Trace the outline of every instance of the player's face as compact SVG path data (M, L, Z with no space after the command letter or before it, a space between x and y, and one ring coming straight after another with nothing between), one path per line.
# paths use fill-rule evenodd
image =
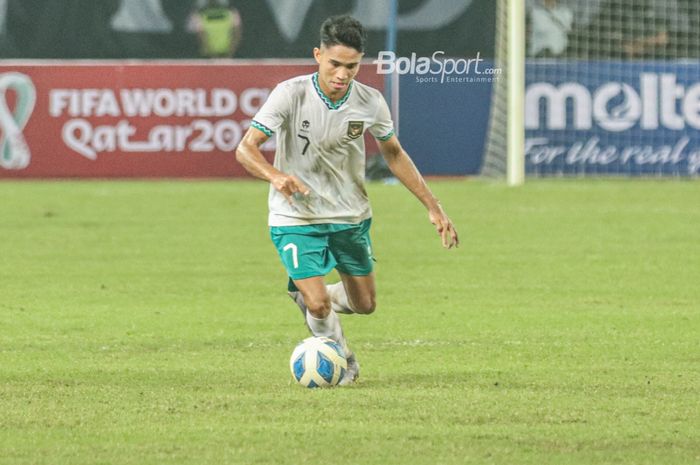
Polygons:
M336 45L329 47L322 46L314 49L314 56L319 65L319 84L323 92L329 97L334 100L340 99L347 92L349 84L354 78L359 70L360 64L363 54L353 48L342 45Z

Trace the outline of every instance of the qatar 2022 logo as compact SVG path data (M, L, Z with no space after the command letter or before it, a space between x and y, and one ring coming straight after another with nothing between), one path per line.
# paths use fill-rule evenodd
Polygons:
M31 158L31 153L22 131L27 124L34 108L36 97L36 90L32 81L28 76L17 72L0 73L0 167L10 170L20 170L25 168L29 165ZM8 104L8 91L13 91L16 95L13 111Z

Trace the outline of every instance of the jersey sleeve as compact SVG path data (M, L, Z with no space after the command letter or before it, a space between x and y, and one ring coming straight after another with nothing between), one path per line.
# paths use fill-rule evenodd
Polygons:
M254 117L250 126L255 128L261 131L270 137L281 127L284 121L288 116L290 112L290 98L287 90L284 85L277 85L270 94L266 101Z
M389 108L385 100L381 94L377 92L378 96L378 107L374 123L369 128L370 133L378 140L385 141L391 138L395 134L394 127Z

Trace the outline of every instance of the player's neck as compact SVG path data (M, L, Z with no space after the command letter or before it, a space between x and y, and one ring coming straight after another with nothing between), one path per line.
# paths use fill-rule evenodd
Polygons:
M334 103L336 103L343 99L349 91L349 86L343 91L337 91L334 93L329 89L325 87L324 83L320 83L320 87L325 96Z
M324 82L320 79L317 80L320 91L324 94L324 96L334 103L337 103L346 97L347 94L350 90L351 86L350 84L344 89L339 91L328 88Z

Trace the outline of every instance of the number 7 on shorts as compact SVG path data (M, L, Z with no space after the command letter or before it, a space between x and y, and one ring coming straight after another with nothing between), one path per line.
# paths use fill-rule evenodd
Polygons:
M297 269L299 265L298 260L298 249L295 243L289 243L283 247L283 251L285 251L285 252L290 249L292 250L293 268Z

